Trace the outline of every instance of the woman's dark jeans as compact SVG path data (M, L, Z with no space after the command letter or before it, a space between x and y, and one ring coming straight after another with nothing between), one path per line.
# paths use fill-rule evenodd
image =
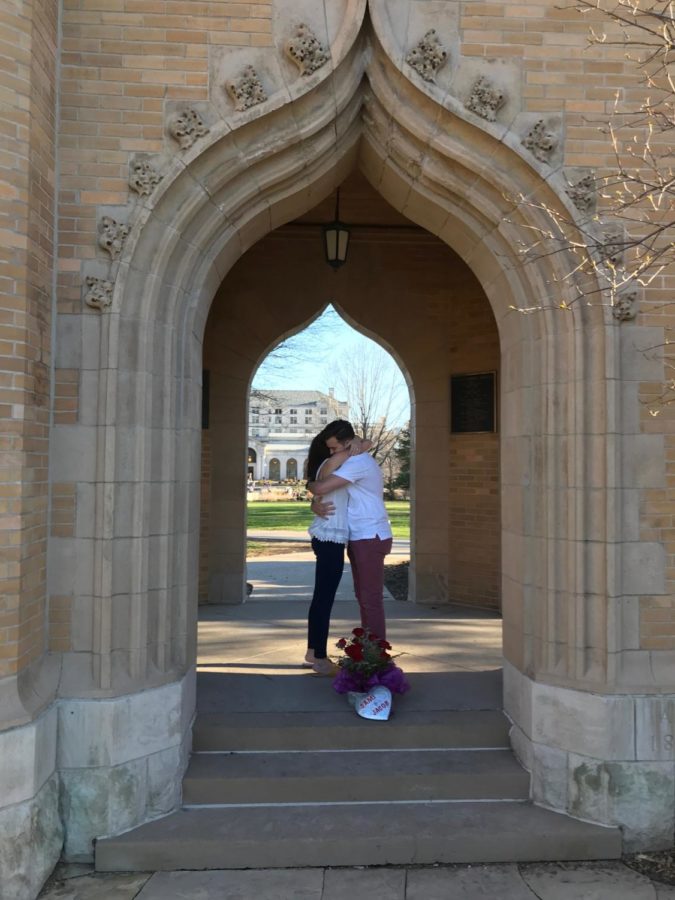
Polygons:
M312 538L311 545L316 558L314 593L308 615L308 648L313 649L316 659L327 658L327 643L331 613L336 593L344 568L344 544L320 540Z

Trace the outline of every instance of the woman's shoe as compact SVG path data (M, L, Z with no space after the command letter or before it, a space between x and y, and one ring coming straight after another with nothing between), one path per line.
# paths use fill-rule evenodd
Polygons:
M317 659L312 666L313 671L317 674L325 676L335 677L339 671L339 667L334 662L328 658Z
M306 654L304 660L301 665L304 668L313 668L314 663L317 661L313 650L309 649Z

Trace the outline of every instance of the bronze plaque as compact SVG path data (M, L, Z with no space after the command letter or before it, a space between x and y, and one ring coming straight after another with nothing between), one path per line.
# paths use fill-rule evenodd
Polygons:
M496 428L496 393L495 388L496 372L470 374L452 375L450 381L450 411L451 433L495 432Z

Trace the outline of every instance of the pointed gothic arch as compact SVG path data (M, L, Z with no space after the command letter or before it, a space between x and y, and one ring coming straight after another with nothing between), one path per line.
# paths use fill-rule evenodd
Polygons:
M117 282L113 308L101 321L101 343L107 364L102 368L99 500L103 521L114 521L114 494L104 487L114 481L115 455L125 449L108 421L107 405L112 402L134 420L135 501L141 508L152 504L145 478L159 433L179 434L196 442L198 433L193 411L199 390L201 339L211 299L233 262L260 237L306 210L332 191L355 165L392 206L454 248L471 268L491 301L507 366L503 388L505 441L524 445L514 458L532 454L519 412L524 391L533 389L523 378L534 366L555 393L556 372L575 373L574 416L584 424L594 417L593 401L606 407L606 397L587 394L583 379L596 377L599 366L610 366L601 311L579 308L567 316L514 314L513 307L537 306L544 296L568 291L564 258L550 257L540 266L523 266L516 245L516 219L533 224L538 211L514 198L544 194L552 205L561 202L549 182L514 148L447 109L420 102L419 88L404 79L372 36L374 54L365 69L356 44L332 74L311 92L263 117L250 116L240 129L215 137L206 149L189 155L133 228ZM603 663L584 650L584 662L560 659L557 640L539 643L526 640L517 664L556 671L562 664L567 675L603 677ZM189 472L188 482L195 484L195 453L184 450L191 441L162 443L162 467L169 485L181 480L178 473ZM115 590L109 569L101 563L114 536L103 531L96 534L95 596L103 598ZM143 559L149 537L139 536L128 576L140 594L148 587ZM122 351L148 382L176 385L171 394L137 390L139 381L128 377ZM194 534L185 531L170 538L181 549L166 554L171 568L190 557ZM94 679L100 689L113 688L107 650L103 642ZM515 535L509 535L510 557L532 557ZM159 667L170 678L177 657L165 647ZM166 580L186 598L187 582L168 572ZM546 631L557 632L547 613L531 611ZM154 420L159 426L143 436L143 423ZM518 472L508 469L504 484L517 480ZM103 641L109 630L102 620L97 632ZM581 589L578 583L568 587L575 596ZM506 631L512 628L507 609Z
M295 336L312 324L331 305L351 328L370 339L392 357L408 387L412 420L415 415L414 379L392 340L387 340L386 329L375 330L371 316L359 315L359 302L350 314L335 296L354 299L359 291L358 278L336 284L320 253L311 253L318 245L311 230L299 243L296 235L287 247L282 233L275 231L273 245L279 247L276 265L270 262L271 242L264 237L236 263L214 298L204 338L204 360L209 372L212 402L210 431L203 437L208 443L208 463L203 474L202 495L209 512L200 532L202 567L200 603L235 604L243 602L246 564L246 500L241 483L227 474L240 468L241 441L250 418L247 411L237 416L239 406L248 408L252 383L259 366L279 343ZM295 475L288 474L284 458L266 462L263 476L273 481L302 476L307 461L295 459ZM409 585L410 597L415 597L418 571L413 540ZM436 573L430 576L425 598L428 604L439 598ZM320 419L316 421L316 432L322 427ZM275 453L273 443L267 452Z
M568 314L517 315L512 308L539 306L544 298L570 299L572 272L563 257L549 257L536 266L524 266L517 248L518 225L538 225L540 213L522 198L544 197L550 206L565 205L559 174L529 159L511 136L474 121L456 103L440 102L422 85L406 77L386 46L386 35L368 22L345 43L331 71L311 87L263 110L254 109L218 129L179 160L140 209L120 262L112 306L99 320L100 357L96 435L96 525L89 544L92 610L91 645L64 662L81 672L81 690L90 696L119 697L160 685L175 686L184 718L192 714L195 620L192 597L198 570L200 383L203 332L211 301L233 264L261 237L315 206L357 166L391 206L453 248L472 270L491 303L502 347L502 489L514 514L502 525L505 650L509 711L523 725L522 698L533 691L531 679L581 688L602 687L613 675L610 659L621 629L611 627L602 609L616 562L612 513L592 498L613 487L614 470L605 434L613 431L616 350L601 309L577 307ZM120 536L121 498L135 523L130 535ZM244 381L256 360L241 355L239 372ZM119 595L130 598L131 614L110 599ZM607 432L594 435L593 422L602 416ZM155 526L168 520L173 526L165 533ZM567 429L569 440L556 440Z

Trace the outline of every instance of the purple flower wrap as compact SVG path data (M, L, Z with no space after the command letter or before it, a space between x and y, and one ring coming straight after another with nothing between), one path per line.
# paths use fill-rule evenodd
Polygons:
M403 694L410 689L410 685L405 676L404 672L398 667L393 664L386 669L367 678L367 679L342 667L333 681L333 689L340 694L345 694L349 692L365 692L378 685L386 687L393 693Z

